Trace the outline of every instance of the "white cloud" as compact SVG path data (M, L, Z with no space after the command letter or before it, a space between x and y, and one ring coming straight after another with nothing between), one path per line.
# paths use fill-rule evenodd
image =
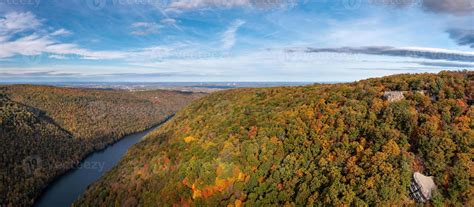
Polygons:
M81 48L75 44L71 44L59 43L51 39L47 36L40 36L36 34L31 34L33 35L26 36L13 41L3 42L0 43L0 48L3 48L0 51L0 58L6 58L18 55L31 56L40 55L43 53L47 53L53 55L76 55L84 59L119 59L127 57L127 53L118 51L93 51L86 49Z
M37 19L35 15L30 12L19 13L15 12L7 13L4 17L0 17L0 34L7 35L9 35L24 31L36 29L37 27L41 26L41 20Z
M162 74L157 76L143 75L155 81L162 81L166 80L175 81L200 81L204 75L207 81L331 81L349 81L404 72L435 72L449 68L431 65L424 66L412 58L381 56L374 56L362 54L318 54L301 52L297 54L289 54L283 51L273 50L262 50L239 55L225 54L210 56L191 55L185 55L175 58L169 58L180 54L181 48L163 47L154 47L135 51L130 51L122 53L130 61L137 57L136 62L117 66L97 65L53 65L45 67L37 66L24 68L6 67L0 69L0 73L21 70L34 71L38 73L52 71L56 74L79 73L91 77L102 77L106 74L122 74L121 78L134 78L132 73L149 74ZM145 56L155 56L153 55L167 57L159 60L141 59ZM133 67L133 73L129 71ZM139 80L144 80L141 76Z
M153 23L143 22L136 22L132 24L132 27L138 28L139 27L146 27L150 25L151 24Z
M201 8L210 7L226 7L226 8L242 6L250 6L251 2L248 0L176 0L169 4L167 10L169 11L173 11L188 10Z
M63 28L62 28L58 30L57 30L50 34L52 36L63 36L72 34L73 33Z
M188 51L189 47L185 44L183 45L177 44L169 46L143 48L135 50L121 51L95 51L83 48L76 44L64 43L59 42L52 38L52 35L41 36L37 34L33 34L19 38L15 40L0 42L0 60L18 55L29 56L34 56L43 54L47 54L49 58L58 59L63 59L67 56L72 56L70 58L75 58L91 60L110 60L141 61L147 61L166 58L174 58L181 57L184 51Z
M43 54L47 54L49 58L56 59L63 59L69 55L82 59L95 60L111 59L132 60L160 57L168 55L172 49L164 47L153 47L130 51L95 51L83 48L76 44L59 42L55 37L63 35L67 35L73 33L63 28L50 33L45 32L46 30L41 28L41 21L37 19L35 15L29 12L23 13L18 13L12 12L3 17L0 17L0 59L10 58L16 55L29 56L34 56ZM136 29L133 34L140 35L144 35L153 33L157 33L161 25L151 22L136 22L131 26ZM30 33L20 34L20 37L12 38L14 34L24 31L28 31Z
M40 55L44 50L47 46L54 43L46 37L41 37L35 34L23 37L13 41L5 42L0 43L0 48L2 48L0 51L0 58L4 58L11 57L17 54L22 55L26 55L30 56L35 55Z
M245 21L239 20L235 20L227 29L222 35L221 41L222 43L222 48L224 49L228 49L232 48L235 44L236 40L236 33L239 28L244 24L245 24Z
M64 60L69 58L63 55L49 55L49 58L51 59L55 59Z
M7 36L0 36L0 43L8 40L10 38Z
M162 19L160 22L165 25L172 25L176 24L176 20L172 18L164 18L166 19Z
M208 8L217 8L215 7L224 8L245 7L260 8L264 9L269 8L287 8L292 7L298 4L298 0L175 0L166 6L165 11L178 12L188 10Z
M136 22L132 24L132 28L135 30L131 32L131 34L139 36L143 36L152 34L156 34L159 33L160 28L162 28L162 26L153 22Z
M436 60L460 61L463 62L474 62L474 52L470 52L437 48L415 47L401 47L379 46L372 46L368 47L351 47L329 48L307 48L303 50L300 49L298 50L291 49L287 52L296 52L319 53L334 53L357 54L377 55L388 56L402 57L415 58L420 58Z
M62 55L77 55L84 59L98 60L99 59L121 59L127 57L127 53L126 52L114 51L93 51L86 49L81 48L74 44L51 44L46 47L45 47L43 51L47 53L57 54Z

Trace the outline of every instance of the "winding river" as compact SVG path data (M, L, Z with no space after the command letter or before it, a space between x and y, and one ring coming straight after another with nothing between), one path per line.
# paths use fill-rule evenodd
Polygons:
M34 206L39 207L63 207L70 206L87 188L91 184L97 180L118 163L125 154L129 148L138 142L157 126L148 130L126 136L117 142L100 151L92 153L81 162L79 166L69 171L51 183L36 202Z

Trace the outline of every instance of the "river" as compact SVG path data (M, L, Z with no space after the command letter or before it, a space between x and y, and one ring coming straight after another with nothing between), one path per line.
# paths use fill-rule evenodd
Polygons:
M157 127L144 131L126 136L117 142L100 151L92 153L83 160L78 167L72 169L51 183L36 202L34 206L37 207L63 207L70 206L87 188L91 184L96 181L119 162L129 148L138 142L151 131Z

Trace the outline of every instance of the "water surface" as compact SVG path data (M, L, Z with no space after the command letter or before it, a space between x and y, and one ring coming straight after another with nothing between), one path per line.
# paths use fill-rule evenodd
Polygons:
M34 206L39 207L63 207L70 206L87 188L91 184L97 180L108 171L117 164L131 146L132 146L138 142L149 132L157 127L141 132L129 135L123 138L117 142L100 151L92 153L83 160L79 166L69 171L50 184L37 201Z

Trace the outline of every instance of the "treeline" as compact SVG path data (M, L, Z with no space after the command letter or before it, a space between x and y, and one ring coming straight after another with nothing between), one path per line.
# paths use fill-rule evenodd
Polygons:
M287 205L292 206L399 206L416 204L408 197L408 189L413 172L418 171L434 177L439 190L434 192L431 204L437 206L474 206L473 166L474 138L474 108L472 104L474 84L474 71L457 72L443 72L436 74L398 75L361 81L348 84L318 85L302 87L284 87L260 89L241 89L218 92L195 102L181 111L169 122L155 131L142 142L132 148L120 164L88 189L84 196L76 202L77 206L257 206ZM405 97L401 100L390 102L383 96L386 91L403 91Z
M150 91L144 92L108 91L89 89L77 89L42 86L18 85L13 86L0 87L0 205L15 206L29 206L33 204L34 200L52 179L70 169L75 165L85 156L95 150L100 149L128 134L144 130L163 121L191 101L204 95L171 91Z

